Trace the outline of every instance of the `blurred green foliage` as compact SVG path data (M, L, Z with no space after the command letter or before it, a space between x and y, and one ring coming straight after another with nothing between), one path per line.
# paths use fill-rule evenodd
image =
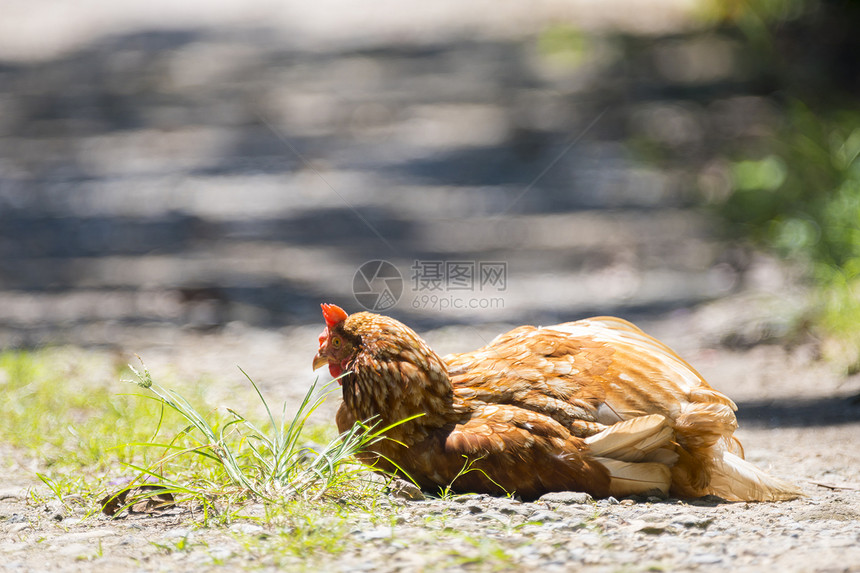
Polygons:
M852 78L821 78L821 85L797 79L812 77L795 70L796 62L780 52L781 46L790 45L785 39L802 39L826 25L843 27L846 20L855 20L858 14L851 2L828 2L809 0L714 0L711 15L723 25L736 26L747 40L747 49L757 51L774 83L772 98L781 108L781 125L754 151L734 158L731 167L732 191L717 210L734 233L741 233L790 259L804 264L817 290L818 305L812 319L829 340L829 354L852 363L855 370L860 364L860 158L860 107L849 90L840 89L840 85L851 85ZM836 36L828 39L828 60L842 59L855 49L852 41Z
M860 262L860 154L860 113L840 113L833 119L820 117L801 104L796 102L787 112L783 126L767 144L768 154L760 159L742 159L732 164L732 192L721 207L721 212L734 227L773 247L785 256L806 258L811 262L824 266L815 269L820 280L829 280L834 269L852 270L852 276L856 276Z
M853 337L860 328L860 186L860 112L838 112L831 118L822 118L798 102L787 110L784 125L767 144L769 154L760 159L742 159L731 164L733 191L718 210L733 230L749 236L786 257L808 265L812 277L821 288L821 324L834 334Z

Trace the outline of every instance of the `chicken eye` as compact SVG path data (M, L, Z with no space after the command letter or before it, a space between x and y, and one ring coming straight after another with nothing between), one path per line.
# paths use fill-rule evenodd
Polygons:
M335 348L339 348L341 344L341 339L338 337L333 337L331 341L332 346Z

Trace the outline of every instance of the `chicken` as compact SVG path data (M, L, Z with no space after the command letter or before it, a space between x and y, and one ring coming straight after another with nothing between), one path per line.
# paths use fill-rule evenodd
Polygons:
M359 459L381 470L406 475L427 491L448 486L454 491L497 494L514 493L529 500L551 491L580 490L597 497L655 494L689 498L712 494L728 500L786 500L801 495L797 487L770 476L743 459L743 448L733 434L737 426L734 402L708 385L702 377L672 350L622 318L598 317L546 327L523 326L503 334L477 351L440 357L412 330L395 319L363 311L349 315L336 305L322 304L326 324L313 365L315 369L327 364L332 375L341 379L343 399L335 418L341 433L362 420L381 428L395 425Z

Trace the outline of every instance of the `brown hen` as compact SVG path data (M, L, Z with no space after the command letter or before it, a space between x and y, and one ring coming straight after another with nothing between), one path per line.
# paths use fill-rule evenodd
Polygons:
M410 417L419 416L387 431L386 437L360 458L383 470L404 473L428 491L447 486L460 492L515 493L528 500L550 491L581 490L597 497L657 493L687 498L713 494L728 500L785 500L801 495L797 487L770 476L743 459L743 449L733 433L737 426L734 402L713 388L686 362L665 345L620 318L600 317L546 327L522 326L502 335L474 352L439 357L414 331L392 318L366 312L349 315L335 305L322 305L326 322L313 368L328 364L332 376L341 376L343 399L335 420L341 433L358 421L369 420L383 428Z

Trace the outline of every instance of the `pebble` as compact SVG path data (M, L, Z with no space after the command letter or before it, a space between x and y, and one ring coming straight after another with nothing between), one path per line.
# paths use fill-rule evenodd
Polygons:
M483 513L476 516L476 519L480 521L495 521L506 524L511 520L511 514L506 515L499 512L493 511L489 511Z
M696 528L705 529L714 521L711 517L688 514L682 514L672 518L670 522L680 524L688 528Z
M639 526L635 527L636 531L646 534L651 535L658 535L672 531L667 524L646 524Z
M405 480L398 479L393 481L389 486L389 493L392 497L413 501L425 500L425 497L421 489L412 483Z
M568 491L564 492L553 492L545 494L536 501L544 503L567 504L586 504L591 503L595 500L588 493L582 492L575 492Z
M497 509L502 514L512 515L529 516L533 510L527 507L508 506L504 506Z
M528 519L531 522L553 522L558 521L563 518L559 513L552 511L537 511L531 515Z

